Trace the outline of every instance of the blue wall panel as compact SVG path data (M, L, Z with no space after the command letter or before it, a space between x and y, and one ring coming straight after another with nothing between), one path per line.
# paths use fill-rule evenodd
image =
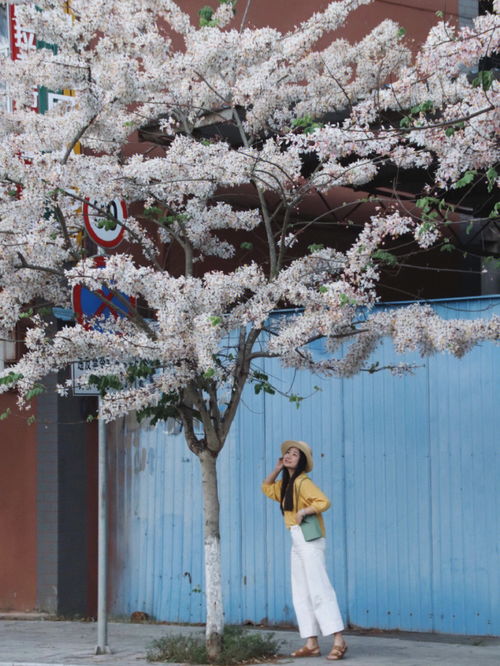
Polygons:
M167 436L161 426L154 430L140 430L130 419L113 425L110 435L109 468L111 483L111 519L110 544L112 587L111 606L117 615L127 615L135 611L144 611L157 618L167 617L171 622L202 622L204 604L201 591L203 584L201 497L199 493L200 477L198 461L186 448L182 436Z
M433 500L431 535L433 550L433 600L434 626L436 630L470 634L499 633L500 607L500 575L499 462L498 393L500 370L499 354L490 345L475 349L459 364L447 356L436 359L429 365L430 443L432 461L431 492ZM461 316L473 316L481 303L469 303L470 310ZM457 316L453 311L448 310L449 316Z
M381 373L374 375L361 375L345 383L345 431L347 492L345 509L348 528L347 554L349 569L349 616L351 623L361 626L374 626L384 629L403 627L421 630L428 628L426 613L430 601L431 557L428 535L430 512L429 480L428 423L426 394L427 380L425 371L417 371L414 377L394 378ZM385 366L393 356L388 343L377 351L377 357Z
M277 504L268 500L260 491L260 482L274 466L282 439L304 439L312 444L316 465L311 477L330 495L333 507L324 515L328 538L328 564L345 618L354 626L475 634L500 634L499 579L500 494L497 414L499 365L498 348L491 344L481 345L459 361L446 354L422 360L418 355L397 356L388 341L373 354L382 365L403 360L418 364L413 376L394 377L388 373L362 374L348 380L326 380L305 372L285 369L275 361L262 361L262 367L280 388L308 397L298 410L282 396L256 395L250 385L245 391L241 408L218 463L225 609L227 622L295 623L289 586L289 539ZM112 491L111 527L112 612L117 615L142 610L159 619L174 622L202 622L204 618L202 507L199 463L186 447L182 435L167 435L164 426L142 430L129 418L110 427L109 471ZM487 316L500 307L500 297L434 303L440 315L451 318Z

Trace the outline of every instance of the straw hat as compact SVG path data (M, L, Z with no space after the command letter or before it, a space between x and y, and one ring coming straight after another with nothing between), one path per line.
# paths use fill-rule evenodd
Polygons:
M306 464L305 471L308 472L312 471L313 466L312 451L308 444L302 441L292 440L285 440L281 445L281 452L283 456L289 448L294 447L298 449L303 452L306 458Z

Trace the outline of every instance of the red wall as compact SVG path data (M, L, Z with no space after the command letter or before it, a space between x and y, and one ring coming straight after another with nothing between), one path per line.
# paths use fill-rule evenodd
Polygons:
M26 421L33 411L20 413L16 408L16 396L10 393L0 395L0 414L9 408L13 411L8 418L1 422L0 437L0 610L15 610L19 611L34 610L36 603L36 424L29 426Z
M408 37L420 43L424 40L430 28L438 20L435 13L440 9L449 21L456 21L458 14L458 0L376 0L371 4L362 6L351 15L345 27L340 30L342 36L350 41L358 40L385 18L391 18L407 30ZM310 17L315 12L324 10L331 0L251 0L245 25L249 27L258 27L271 26L283 31L291 30L294 26ZM207 4L214 8L218 6L218 0L177 0L180 7L192 17L193 22L197 22L197 15L200 8ZM236 15L230 27L239 29L247 4L247 0L239 0L237 4Z

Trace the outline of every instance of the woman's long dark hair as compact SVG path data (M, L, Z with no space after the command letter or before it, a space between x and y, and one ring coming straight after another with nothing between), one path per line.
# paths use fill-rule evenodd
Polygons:
M281 512L294 510L294 485L295 479L306 469L307 461L305 454L300 450L300 455L296 470L295 470L291 476L288 470L284 466L282 472L282 479L280 505Z

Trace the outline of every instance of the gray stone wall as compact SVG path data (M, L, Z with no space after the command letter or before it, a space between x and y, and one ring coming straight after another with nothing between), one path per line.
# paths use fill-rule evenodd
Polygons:
M51 375L44 380L47 391L38 398L39 404L37 467L37 604L40 610L66 616L87 615L88 602L88 541L87 453L81 399L72 397L60 398L55 391L57 380L56 375Z
M47 390L38 399L38 412L40 416L37 425L37 437L38 441L37 454L37 595L38 605L41 610L53 613L58 612L58 503L59 499L58 474L58 399L55 392L56 378L54 374L45 379L44 384Z

